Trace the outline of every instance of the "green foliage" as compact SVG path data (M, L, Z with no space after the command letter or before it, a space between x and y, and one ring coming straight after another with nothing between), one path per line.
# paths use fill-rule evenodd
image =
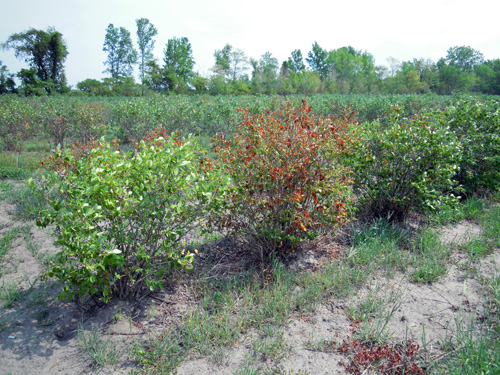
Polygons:
M27 102L19 100L16 98L8 98L3 100L0 109L0 136L4 149L8 151L21 151L25 140L30 136L33 130L28 121L32 117L33 109Z
M216 50L214 53L215 62L214 71L217 73L222 74L226 77L229 78L231 74L231 53L233 48L230 44L226 44L221 50Z
M225 201L225 205L220 217L215 220L220 229L229 230L240 240L263 257L273 253L284 255L290 252L295 244L304 239L314 237L327 226L334 224L342 225L346 221L350 195L350 171L338 163L339 156L349 152L350 138L345 134L352 121L348 118L323 118L312 114L311 109L304 100L300 107L294 108L290 103L285 105L276 113L269 111L260 115L250 115L247 110L243 110L244 118L231 142L222 135L215 138L217 158L230 175L232 188Z
M104 134L107 128L105 122L106 110L102 103L92 102L73 99L51 98L43 98L40 103L36 103L37 109L37 113L34 120L40 123L44 136L48 138L53 148L58 146L65 147L69 138L74 142L88 143L91 138L98 138Z
M458 101L455 105L448 108L445 112L444 123L455 132L462 146L462 159L460 163L460 168L457 174L457 178L464 187L467 193L474 193L481 189L499 190L500 184L500 108L498 102L493 100L480 100L473 98L467 98Z
M500 95L500 59L496 59L487 61L479 66L475 68L475 73L478 78L477 88L479 92L492 95Z
M77 84L77 88L82 91L90 95L104 95L108 93L108 91L106 85L102 82L95 79L85 79L85 80L78 83Z
M302 53L300 49L295 50L291 52L291 57L288 58L287 63L287 67L292 71L298 73L306 70L306 67L304 63Z
M141 80L143 81L145 76L146 63L153 59L153 51L155 42L152 38L157 35L157 30L154 25L153 26L147 18L141 18L136 20L137 29L137 33L139 52L139 60L140 58L139 68L141 76Z
M344 94L352 93L371 92L377 92L376 85L377 78L375 72L375 61L373 56L366 52L359 51L350 46L337 49L329 52L327 61L329 68L333 73L331 80L335 82L336 92Z
M477 220L484 210L485 206L484 202L476 197L472 196L460 202L460 204L456 206L444 206L429 215L430 221L434 224L443 225L464 220Z
M14 79L14 74L9 73L7 67L3 64L1 60L0 61L0 94L12 93L16 93L17 91L15 86L16 86Z
M447 127L435 122L434 118L427 116L416 116L409 119L401 118L402 108L392 107L388 125L385 129L377 122L363 124L361 130L364 140L358 144L350 160L354 172L355 190L359 198L359 205L367 216L387 217L394 221L404 221L411 210L422 211L433 210L443 203L452 203L458 201L452 195L446 194L454 188L452 178L458 167L461 149L456 137Z
M131 76L133 70L132 66L137 62L137 53L133 47L130 32L126 29L122 27L119 28L114 26L113 24L109 24L106 30L105 41L104 39L103 49L108 55L105 65L107 65L106 71L110 73L112 79L115 80L122 78Z
M273 57L270 52L265 52L258 61L254 59L249 60L251 65L253 69L252 74L252 83L253 89L255 93L262 93L271 95L276 94L276 82L279 65L277 58Z
M326 79L331 67L328 60L328 51L319 46L319 44L315 41L312 46L312 49L308 53L306 60L311 69L319 74L322 80Z
M190 81L194 76L193 68L195 64L191 44L187 37L179 38L175 37L168 40L165 50L163 76L165 84L167 90L176 93L186 93L190 90L188 85Z
M47 31L30 28L29 30L19 33L10 35L7 41L2 45L4 49L14 49L16 57L25 59L32 69L23 69L19 76L22 80L23 88L26 95L52 94L54 91L62 93L67 91L65 74L64 73L64 62L68 54L68 50L61 33L52 28L47 29Z
M153 136L137 144L133 151L128 153L119 152L111 145L103 141L65 153L59 149L53 156L53 173L37 181L30 180L30 186L48 200L53 210L46 210L36 224L43 226L54 223L57 242L62 248L48 274L63 281L65 294L71 297L85 293L108 302L113 292L121 299L132 299L148 290L154 290L161 286L170 266L177 266L187 269L191 268L193 254L183 250L180 243L181 238L200 217L217 202L217 187L216 170L198 166L199 147L194 139L188 139L185 143L174 137L166 138ZM54 189L57 193L56 198L52 198Z
M469 72L473 70L476 66L480 65L484 60L483 54L479 51L475 50L469 46L456 46L448 49L447 54L445 61L448 65L454 66L463 71Z

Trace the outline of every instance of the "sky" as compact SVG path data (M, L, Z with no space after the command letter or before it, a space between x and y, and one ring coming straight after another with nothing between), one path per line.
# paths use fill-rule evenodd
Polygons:
M136 43L136 19L147 18L157 29L154 55L161 63L168 38L187 37L192 47L196 71L207 77L211 75L214 62L214 51L222 48L228 43L244 51L247 56L258 60L267 50L281 62L287 60L293 50L300 49L305 58L316 40L323 49L331 50L346 46L371 53L374 57L377 65L388 65L387 58L392 57L404 61L420 58L430 59L435 62L446 55L448 48L455 46L469 46L483 53L486 60L500 58L500 30L498 18L500 4L498 0L424 0L417 1L399 0L352 0L348 1L326 0L291 0L287 1L265 0L239 1L232 0L1 0L0 42L5 42L11 34L21 32L30 28L45 29L52 26L64 36L69 52L65 66L68 83L73 86L87 78L101 79L106 77L104 62L107 56L102 50L106 28L111 24L128 29ZM15 59L13 50L0 50L0 58L12 74L27 66L24 61ZM135 77L139 73L136 66Z

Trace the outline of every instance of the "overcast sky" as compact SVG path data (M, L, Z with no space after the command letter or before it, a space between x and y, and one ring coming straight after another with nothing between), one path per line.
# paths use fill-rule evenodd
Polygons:
M286 60L294 49L301 49L305 58L314 41L327 50L348 46L371 53L375 58L377 65L388 65L386 59L392 56L400 60L410 60L421 57L435 61L444 56L451 46L469 46L483 53L486 59L500 58L500 0L425 0L416 1L400 0L353 0L349 1L321 0L294 0L284 1L262 0L243 1L231 0L16 0L1 0L0 42L4 42L11 35L31 28L44 29L51 26L63 34L69 51L66 63L66 73L69 84L73 85L87 78L102 79L104 75L106 55L102 50L106 28L111 22L116 27L127 27L136 43L136 19L146 17L158 29L154 56L161 61L166 42L173 37L187 37L191 43L196 64L195 70L208 77L214 62L213 52L228 43L243 50L248 57L258 58L268 50L280 61ZM0 58L13 74L27 65L14 58L14 51L0 51Z

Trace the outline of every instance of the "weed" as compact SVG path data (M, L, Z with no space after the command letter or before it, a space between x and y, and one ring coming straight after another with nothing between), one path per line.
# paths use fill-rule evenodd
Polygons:
M141 366L148 369L148 373L153 374L167 374L173 372L178 365L183 360L187 353L181 345L180 337L172 332L172 335L158 336L150 336L145 343L134 345L132 351L134 358L139 364Z
M10 326L12 322L11 323L11 319L7 318L0 318L0 332L2 332L8 329Z
M375 317L377 312L379 312L382 307L384 303L384 298L380 295L381 291L378 285L373 290L371 289L366 297L363 298L356 306L352 306L347 309L347 314L350 319L357 322L364 322L369 320Z
M4 258L8 251L10 250L15 239L18 235L20 230L20 227L14 227L4 234L3 235L0 239L0 261ZM0 266L0 272L2 267L1 268L1 263Z
M475 196L471 196L457 206L444 205L437 210L433 211L429 216L429 221L434 224L441 225L445 225L451 223L455 223L464 220L477 220L481 215L485 209L485 202L477 197Z
M496 246L500 246L500 206L492 206L487 210L480 216L479 220L483 227L483 235L488 238L492 245Z
M471 258L482 257L489 254L493 252L494 248L491 243L487 238L481 237L482 238L470 240L459 247L466 252Z
M27 307L31 307L44 305L47 301L48 297L46 290L43 288L32 293L31 299L30 300L27 305Z
M353 237L347 257L348 264L353 267L367 267L374 269L378 267L384 269L387 274L391 276L394 269L406 270L410 261L408 252L402 251L410 236L410 232L406 229L397 225L390 223L388 219L380 218L374 220L371 226L364 226L354 230Z
M451 250L441 243L437 233L429 230L424 230L413 244L414 264L414 269L410 276L410 280L414 282L427 283L435 282L441 275L445 274L447 270L446 263L451 253Z
M104 337L99 331L97 327L93 327L90 331L86 332L81 324L78 329L77 339L81 348L90 359L92 367L100 368L114 365L118 363L122 355L122 351L119 344L117 345L111 341L110 337Z
M2 284L0 287L0 300L5 308L9 308L13 307L15 301L19 301L23 296L23 291L21 286L17 283L11 282L13 283L8 283L2 282Z
M355 336L363 342L370 342L383 343L389 341L392 333L387 329L390 320L394 314L400 307L402 303L401 299L404 291L396 291L387 298L378 299L377 302L369 304L373 311L374 318L362 324L356 329ZM385 303L381 302L385 300L387 301Z
M3 193L8 192L13 189L13 185L9 183L4 181L0 181L0 192Z
M262 335L261 335L256 339L252 341L253 357L264 362L269 361L279 361L287 356L291 349L290 345L286 343L284 336L283 331L275 332L272 326L266 326Z
M439 362L434 364L434 373L457 374L497 374L500 369L500 337L498 332L492 331L486 326L477 326L472 322L467 326L457 323L457 331L454 337L450 337L441 344L442 348L447 354Z
M16 205L16 216L23 220L32 220L41 214L41 211L47 208L47 204L45 200L33 193L32 189L30 189L28 185L24 185L17 189L9 191L6 196L6 199L11 203Z
M269 368L265 369L262 373L262 375L309 375L309 372L300 369L296 372L292 370L285 370L283 366L281 364L279 367L273 368Z

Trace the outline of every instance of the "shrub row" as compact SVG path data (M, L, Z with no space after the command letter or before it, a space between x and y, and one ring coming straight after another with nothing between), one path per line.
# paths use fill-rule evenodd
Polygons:
M259 114L268 109L275 112L287 99L299 107L302 96L291 96L287 98L262 96L226 96L222 97L170 96L155 95L143 98L110 98L38 97L24 98L5 95L0 98L0 141L4 149L22 148L22 143L27 139L35 139L47 142L54 148L60 143L62 147L73 142L85 142L89 136L97 138L105 135L109 140L118 138L127 143L129 137L140 138L155 128L163 125L170 131L178 130L185 134L190 133L210 137L219 132L231 135L234 131L234 124L241 121L241 114L233 109L240 107L247 108L251 114ZM307 100L317 113L327 117L331 115L342 116L342 109L351 103L360 122L372 121L378 119L385 121L383 113L388 105L395 104L405 108L405 116L411 116L425 109L437 108L443 109L455 102L457 98L428 95L313 95ZM30 128L22 128L26 123Z
M483 176L476 183L486 188L498 188L494 167L498 161L498 148L474 144L476 151L471 154L461 152L469 145L469 125L460 122L463 132L453 131L458 113L465 118L467 111L481 112L475 102L444 112L432 112L407 118L403 107L391 107L386 110L386 122L357 123L353 110L348 106L340 116L321 116L314 113L306 101L300 105L285 104L277 109L256 115L245 109L241 109L242 120L232 136L220 134L213 139L215 157L209 159L194 138L182 139L164 129L149 134L142 141L134 143L132 151L125 152L102 140L77 146L70 150L58 150L47 164L52 171L43 179L29 181L35 191L49 200L53 209L37 220L40 225L55 224L57 240L63 247L49 273L63 281L67 295L88 294L107 301L113 293L120 298L134 298L145 291L160 288L170 266L191 267L194 255L184 250L181 240L192 227L201 223L205 231L219 231L235 238L246 249L263 260L269 256L287 256L298 249L297 245L347 221L356 209L365 216L383 216L395 221L404 221L411 211L422 212L456 204L460 190L455 178L464 174L463 168L473 166L475 174ZM494 140L497 123L492 125L486 121L474 128L490 132L487 139ZM477 130L470 133L477 137L486 137Z

